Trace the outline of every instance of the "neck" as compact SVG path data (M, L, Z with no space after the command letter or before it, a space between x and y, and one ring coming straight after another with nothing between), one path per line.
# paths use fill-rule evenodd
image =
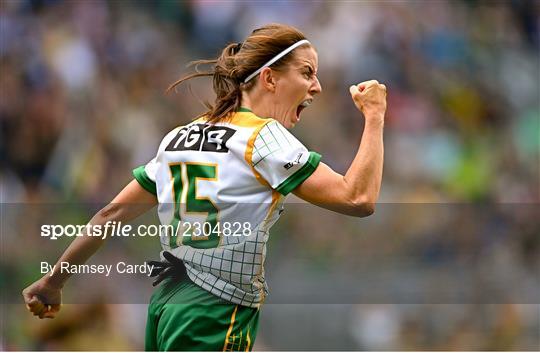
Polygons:
M246 108L252 111L256 115L262 118L266 118L270 117L275 118L274 115L275 115L271 108L272 106L270 103L268 95L264 96L260 95L254 92L246 93L248 92L242 92L242 96L241 107Z

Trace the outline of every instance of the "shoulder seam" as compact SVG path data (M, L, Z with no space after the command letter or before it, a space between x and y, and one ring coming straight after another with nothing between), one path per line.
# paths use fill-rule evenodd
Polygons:
M254 145L256 139L262 129L269 123L274 120L270 119L259 126L255 128L249 139L248 139L244 156L245 160L251 169L255 177L261 184L266 186L271 187L270 185L259 172L257 172L252 162Z

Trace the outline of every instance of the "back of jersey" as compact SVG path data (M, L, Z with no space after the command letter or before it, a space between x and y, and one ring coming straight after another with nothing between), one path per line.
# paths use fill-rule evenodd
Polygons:
M263 266L269 229L279 216L284 196L311 174L320 159L320 155L309 151L274 119L262 119L250 112L237 112L230 119L214 124L209 124L200 119L172 131L163 139L155 158L146 165L134 170L134 175L141 185L151 192L155 192L159 202L158 212L163 231L160 239L163 247L184 261L189 276L194 282L217 296L235 303L254 307L262 302L267 292Z

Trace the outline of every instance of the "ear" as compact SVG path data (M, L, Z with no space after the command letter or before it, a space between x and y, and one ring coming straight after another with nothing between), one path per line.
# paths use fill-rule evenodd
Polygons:
M271 68L267 67L263 68L265 69L262 69L259 75L259 82L261 83L262 87L271 92L275 92L276 84L276 79L275 74Z

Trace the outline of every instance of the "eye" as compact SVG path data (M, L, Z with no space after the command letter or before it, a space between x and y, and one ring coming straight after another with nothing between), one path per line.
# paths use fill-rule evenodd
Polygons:
M304 72L304 76L306 76L306 78L311 78L313 75L313 70L311 68L307 68Z

